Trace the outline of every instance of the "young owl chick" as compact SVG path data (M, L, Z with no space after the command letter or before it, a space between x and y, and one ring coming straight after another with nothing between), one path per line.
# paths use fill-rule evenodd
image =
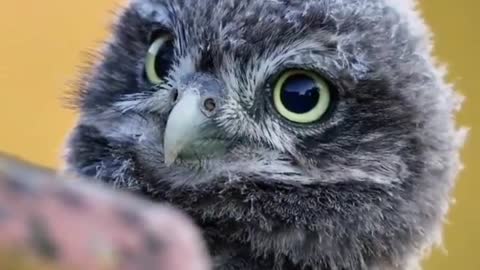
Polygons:
M443 219L449 204L449 197L459 165L458 151L462 134L455 129L454 116L459 100L432 59L430 33L408 0L133 0L123 12L115 26L113 36L98 63L82 81L77 101L81 117L69 141L67 158L70 171L180 207L192 216L202 228L218 270L278 270L416 269L424 252L437 241Z

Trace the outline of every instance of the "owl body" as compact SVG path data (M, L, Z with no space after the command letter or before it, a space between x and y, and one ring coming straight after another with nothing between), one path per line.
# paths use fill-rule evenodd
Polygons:
M460 101L432 59L430 33L415 10L413 1L387 0L311 0L307 1L285 0L134 0L122 13L113 30L113 35L98 61L82 79L76 101L81 115L68 143L67 162L69 171L98 180L154 200L171 203L191 215L203 230L218 270L293 269L331 270L364 269L416 269L425 252L438 241L451 190L460 164L458 156L462 133L455 129L454 114Z

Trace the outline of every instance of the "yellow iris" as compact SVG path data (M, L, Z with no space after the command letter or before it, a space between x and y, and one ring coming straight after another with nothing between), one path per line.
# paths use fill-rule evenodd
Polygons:
M156 67L157 56L159 52L165 45L170 39L170 37L165 35L158 38L152 43L148 50L145 63L145 68L147 77L149 81L153 84L159 84L163 82L162 78L159 76Z

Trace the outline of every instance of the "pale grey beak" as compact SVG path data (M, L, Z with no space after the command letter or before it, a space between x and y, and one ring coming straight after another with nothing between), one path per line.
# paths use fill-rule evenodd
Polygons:
M225 154L226 144L222 138L220 128L215 124L213 120L218 114L224 98L224 86L220 81L208 74L196 73L183 79L182 87L182 91L179 95L179 99L175 105L168 118L164 135L164 159L167 166L171 165L178 159L201 159L207 156L211 158L217 155Z
M176 160L180 153L194 141L200 137L202 128L210 120L200 111L201 101L200 95L195 91L189 91L184 94L170 113L167 123L164 138L164 147L165 163L169 166Z

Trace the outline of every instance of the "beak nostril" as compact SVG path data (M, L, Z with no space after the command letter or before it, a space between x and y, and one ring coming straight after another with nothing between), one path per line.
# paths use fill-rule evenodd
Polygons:
M216 108L216 104L213 98L207 98L206 100L205 98L204 104L204 108L209 112L213 112Z

